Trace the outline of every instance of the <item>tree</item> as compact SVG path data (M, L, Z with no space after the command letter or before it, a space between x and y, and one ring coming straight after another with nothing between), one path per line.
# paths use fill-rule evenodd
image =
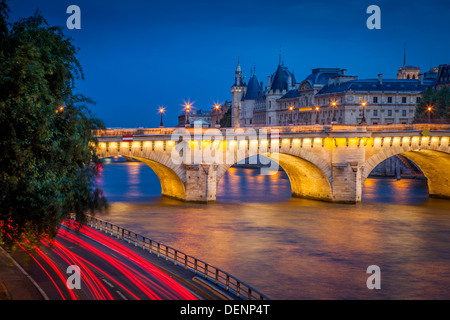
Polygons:
M220 121L220 126L223 127L231 127L231 123L232 117L231 112L231 108L229 108L225 114L223 116Z
M50 26L38 12L33 16L13 23L8 22L8 9L5 0L0 0L0 229L3 240L8 244L25 239L31 245L44 236L54 237L61 221L67 219L71 214L75 214L77 221L84 222L87 213L94 213L107 208L107 202L101 191L95 187L95 175L100 164L92 144L94 140L91 130L104 128L102 123L91 114L87 107L92 101L88 98L76 93L76 80L83 80L83 72L77 57L78 49L73 46L72 39L65 36L61 27Z
M422 97L416 108L415 117L416 120L427 119L428 117L428 107L432 107L432 119L450 119L450 91L448 87L441 88L440 90L436 90L432 87L428 87L428 88L422 95Z

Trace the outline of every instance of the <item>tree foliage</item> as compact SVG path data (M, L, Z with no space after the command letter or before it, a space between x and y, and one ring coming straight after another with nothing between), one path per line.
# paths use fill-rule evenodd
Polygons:
M231 127L232 117L231 111L232 111L230 107L225 114L223 116L220 121L220 126L223 127Z
M428 119L428 107L432 107L432 119L450 119L450 91L448 87L444 87L436 91L433 87L429 87L422 95L422 99L417 105L415 115L415 119Z
M91 142L95 141L90 130L103 128L102 123L91 114L87 107L92 101L76 92L76 81L83 79L83 72L77 57L78 50L72 43L72 39L65 36L61 27L50 26L38 12L34 16L12 23L8 21L8 8L4 0L0 0L0 224L7 228L12 238L3 233L3 240L8 241L26 238L37 240L45 234L51 237L55 235L60 222L68 218L70 214L75 214L78 221L83 221L88 213L92 213L107 208L107 203L100 190L95 187L95 176L100 165Z

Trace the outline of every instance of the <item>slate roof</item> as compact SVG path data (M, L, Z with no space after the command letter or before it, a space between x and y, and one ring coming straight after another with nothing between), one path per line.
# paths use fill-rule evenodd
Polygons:
M343 75L342 70L338 68L316 68L318 69L313 69L312 72L305 80L309 82L312 86L315 84L320 84L324 85L328 84L328 80L331 78L337 77Z
M290 75L291 77L291 86L295 86L296 81L295 78L294 74L288 70L288 68L280 64L277 69L275 73L271 76L271 90L280 90L280 91L289 89L288 88L288 81Z
M450 65L441 65L439 69L439 72L436 84L446 84L450 83Z
M282 96L279 100L286 99L291 99L296 98L300 96L300 91L299 93L298 89L292 89L294 90L289 90L286 94Z
M243 100L256 100L261 94L261 88L260 84L257 79L256 75L252 75L247 86L247 90Z

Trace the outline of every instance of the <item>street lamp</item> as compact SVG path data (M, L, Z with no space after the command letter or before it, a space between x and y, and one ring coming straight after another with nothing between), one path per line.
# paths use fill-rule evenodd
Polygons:
M319 115L320 107L318 106L315 107L316 115L316 124L319 124Z
M220 125L219 124L219 116L220 106L219 104L215 104L216 116L216 126Z
M290 124L293 124L293 115L294 107L292 106L289 107L290 115Z
M333 115L332 124L336 124L336 108L337 104L336 101L333 101L332 103L333 111Z
M161 117L160 124L160 128L163 128L164 127L163 122L163 117L162 117L165 110L165 108L164 107L160 107L159 110L160 115Z
M191 106L189 103L188 104L187 103L185 107L186 109L186 124L188 125L190 124L189 119L189 114Z
M431 118L432 106L427 106L428 118L428 123L431 123Z
M366 125L367 123L366 124L365 113L365 108L367 104L364 100L361 104L362 108L362 119L360 123L360 125Z

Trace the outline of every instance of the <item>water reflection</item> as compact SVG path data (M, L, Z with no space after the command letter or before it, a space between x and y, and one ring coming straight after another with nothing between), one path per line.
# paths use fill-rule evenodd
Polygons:
M289 180L283 171L274 176L260 176L257 170L232 168L225 174L218 187L217 203L207 205L186 203L161 197L158 179L148 167L139 163L106 164L101 182L107 196L112 203L111 212L104 218L179 249L227 271L274 299L450 299L450 222L449 201L428 199L426 180L366 179L362 204L346 205L291 198ZM379 265L382 272L382 290L374 291L366 289L367 267L373 264ZM132 177L133 187L127 186L131 172L140 172ZM129 188L136 190L128 195ZM139 170L133 169L135 165L140 166Z

